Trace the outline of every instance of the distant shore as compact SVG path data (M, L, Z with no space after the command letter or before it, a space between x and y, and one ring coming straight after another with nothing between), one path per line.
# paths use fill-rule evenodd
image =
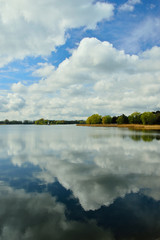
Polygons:
M113 127L126 128L138 130L160 130L160 125L150 125L134 124L77 124L77 126L81 126L96 127Z

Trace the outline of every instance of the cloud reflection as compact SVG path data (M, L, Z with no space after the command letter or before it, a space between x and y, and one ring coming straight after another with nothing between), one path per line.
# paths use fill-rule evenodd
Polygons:
M133 132L126 129L110 129L84 128L72 126L51 126L47 127L41 126L33 126L31 127L22 128L22 131L17 132L16 129L6 135L1 141L5 141L6 147L4 151L11 160L13 164L22 167L28 162L40 167L42 171L34 174L34 177L38 178L48 183L54 182L56 178L66 189L70 189L75 197L77 197L82 206L86 210L97 209L103 205L109 206L117 197L124 197L127 193L136 192L142 189L144 193L151 196L156 199L160 199L157 193L160 189L158 185L160 178L160 165L159 161L160 151L160 142L155 138L152 142L138 141L133 141L132 136L138 136L142 137L146 133L137 132ZM155 136L152 132L151 136Z
M95 222L91 221L87 221L83 223L79 222L72 221L68 221L65 216L65 207L61 204L56 202L56 199L52 197L46 193L40 193L42 194L34 193L35 194L26 193L22 190L16 190L9 187L5 185L1 181L0 186L0 221L1 225L0 232L0 239L3 240L27 240L25 239L34 240L54 239L57 240L77 239L79 240L83 239L88 240L88 239L99 240L103 239L112 240L114 239L109 231L106 231L97 226Z

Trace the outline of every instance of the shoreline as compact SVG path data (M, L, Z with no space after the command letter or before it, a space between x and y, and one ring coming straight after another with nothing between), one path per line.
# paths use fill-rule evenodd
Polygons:
M91 127L112 127L127 128L137 130L160 130L160 125L150 125L134 124L78 124L75 126L82 126L86 127L84 126Z

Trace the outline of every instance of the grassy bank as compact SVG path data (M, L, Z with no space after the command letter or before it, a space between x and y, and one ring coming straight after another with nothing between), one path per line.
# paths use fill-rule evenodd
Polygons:
M77 124L77 126L82 126L97 127L114 127L127 128L131 129L144 130L160 130L160 125L150 125L134 124Z

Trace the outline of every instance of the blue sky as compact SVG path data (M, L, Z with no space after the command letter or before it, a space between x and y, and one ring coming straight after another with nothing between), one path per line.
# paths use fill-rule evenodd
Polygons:
M98 113L102 115L117 115L123 113L128 115L135 111L155 111L160 109L159 97L160 93L160 0L142 0L100 1L84 0L80 1L74 0L43 0L39 1L27 0L0 0L0 78L0 119L37 119L42 117L52 119L84 119L91 114Z

